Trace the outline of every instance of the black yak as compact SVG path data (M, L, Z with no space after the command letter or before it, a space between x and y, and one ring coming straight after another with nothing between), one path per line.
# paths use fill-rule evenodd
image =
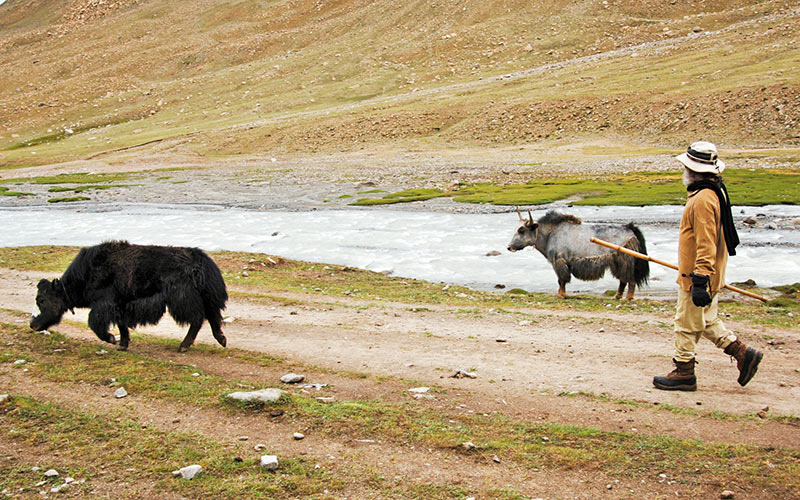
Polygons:
M550 210L535 223L530 213L527 221L519 214L522 224L517 230L508 247L508 251L517 251L531 245L545 256L552 266L557 276L559 285L558 296L562 298L566 296L565 286L573 276L579 279L591 281L600 279L608 268L620 282L615 298L620 299L628 285L627 300L633 300L635 287L647 283L649 275L649 262L590 242L590 237L595 237L641 253L646 254L645 238L639 229L632 223L625 225L583 224L580 218Z
M30 328L40 331L59 323L64 313L76 307L90 308L88 324L100 340L115 344L117 339L108 331L111 324L118 326L120 336L119 349L126 350L129 344L129 329L141 325L156 325L167 310L179 325L189 325L189 329L179 348L180 353L186 351L193 343L205 319L209 322L214 337L221 346L226 346L226 339L221 329L222 315L228 296L221 272L212 259L200 249L179 247L134 245L124 241L115 241L81 249L61 277L50 281L44 279L39 282L36 304L40 312L31 318Z

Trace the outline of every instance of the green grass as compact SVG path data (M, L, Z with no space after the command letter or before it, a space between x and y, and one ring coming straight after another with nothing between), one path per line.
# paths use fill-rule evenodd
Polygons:
M467 440L478 446L471 454L483 461L494 455L529 468L553 468L594 470L620 477L649 477L656 470L689 482L713 482L733 477L788 494L800 488L800 453L790 450L713 443L623 432L615 432L536 421L514 421L503 415L450 415L412 403L391 403L380 400L344 400L325 404L300 394L294 394L279 405L296 425L315 429L321 436L376 439L427 448L456 449ZM32 334L25 328L0 322L1 351L10 359L27 358L28 376L64 385L87 384L111 392L109 376L117 378L113 385L124 385L129 393L145 399L236 412L256 413L270 410L226 404L219 396L246 382L204 373L201 368L170 362L131 352L110 351L99 356L96 342L69 339L55 332L50 335ZM47 426L51 413L39 414L40 408L34 404L30 412L13 412L13 428L24 427L15 438L38 444L44 439L80 456L93 457L91 447L100 442L103 448L121 446L120 456L127 456L128 442L113 441L126 425L102 426L108 419L94 417L83 420L72 416L56 419L73 423L59 432L59 425ZM159 471L167 471L197 460L196 456L171 455L186 448L185 441L178 441L166 456L160 455ZM148 430L136 438L141 454L135 460L150 460L157 439L169 441L174 437ZM196 353L210 362L214 357L227 355L224 350L213 348ZM213 471L217 466L213 457L221 453L211 446L208 470ZM151 344L150 339L136 337L135 344ZM66 437L79 432L81 437L70 441Z
M69 192L82 193L87 191L98 190L104 190L116 188L130 187L134 185L130 184L118 184L104 185L90 184L74 187L52 187L48 189L48 192L58 193L59 192Z
M139 175L141 174L127 173L101 174L85 173L70 173L68 174L61 174L50 176L41 176L30 178L12 178L0 180L0 184L7 183L19 183L23 182L42 185L57 184L97 184L109 182L117 182L129 179L130 177Z
M443 196L447 196L443 191L436 189L409 189L398 192L389 194L377 199L362 198L350 204L360 206L381 205L399 203L404 203L418 201L423 201Z
M682 172L646 172L613 176L609 178L542 179L519 185L501 185L485 183L468 186L447 194L437 190L408 190L390 194L378 199L360 199L354 205L370 205L409 202L450 195L454 201L468 203L487 203L497 205L539 205L576 197L572 204L605 206L610 205L636 206L655 205L680 205L686 202L686 191L681 181ZM772 204L800 204L800 169L767 169L728 169L724 175L734 205L747 206L756 206Z
M8 187L0 186L0 196L31 196L35 195L33 193L23 192L9 191Z
M72 197L67 197L51 198L46 201L49 203L66 203L84 201L90 200L90 197L80 196L76 196Z

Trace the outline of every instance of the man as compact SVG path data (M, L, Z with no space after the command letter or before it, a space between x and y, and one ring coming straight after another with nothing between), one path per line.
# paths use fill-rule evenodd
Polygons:
M742 386L746 385L756 372L762 357L762 353L743 344L725 326L718 315L718 292L723 287L728 256L735 255L735 248L739 241L734 225L727 191L720 175L726 166L718 157L716 146L710 142L700 141L692 144L687 151L675 158L684 166L684 183L689 193L680 224L679 249L679 276L677 281L680 286L674 325L675 341L674 370L667 375L654 377L653 383L656 388L666 390L695 391L697 387L695 373L695 346L701 337L705 337L726 353L736 359L739 372L738 383Z

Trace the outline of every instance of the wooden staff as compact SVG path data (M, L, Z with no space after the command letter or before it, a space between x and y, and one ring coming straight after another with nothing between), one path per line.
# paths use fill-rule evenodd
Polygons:
M625 253L644 260L650 261L675 270L679 270L678 266L672 264L629 249L621 246L604 241L591 236L590 241L597 244ZM770 299L759 295L728 284L724 284L723 287L735 292L766 302Z

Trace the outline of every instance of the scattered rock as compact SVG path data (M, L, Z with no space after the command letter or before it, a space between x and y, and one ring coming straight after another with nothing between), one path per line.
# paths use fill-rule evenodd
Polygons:
M476 447L474 443L470 442L463 442L462 444L461 442L461 447L466 451L471 451L475 449L476 449Z
M532 321L530 320L523 320L519 322L519 326L530 326L532 323Z
M478 377L476 373L465 370L457 370L449 377L452 378L470 378L474 379Z
M327 403L332 403L336 400L335 399L334 397L319 397L315 398L318 402Z
M318 391L328 386L328 384L322 384L317 383L313 384L307 384L300 386L299 387L303 389L314 389Z
M508 341L508 339L504 338L497 338L496 341L498 343L507 343Z
M501 462L500 458L496 455L494 455L493 458L493 462L497 463L501 463Z
M743 223L747 225L752 226L756 225L758 221L757 220L756 218L752 216L748 216L742 220Z
M8 401L9 399L9 395L7 394L0 394L0 404L2 404Z
M506 287L506 285L502 284L495 284L494 287L496 289L505 289Z
M408 389L408 392L419 394L427 393L430 389L429 387L418 387L416 388Z
M283 391L279 389L269 388L255 391L243 392L236 392L228 394L229 397L235 400L247 402L276 402L281 398Z
M777 230L778 228L777 224L773 222L771 222L766 225L766 227L767 229L772 230Z
M735 497L735 493L733 491L729 490L724 490L720 495L721 500L722 499L732 499Z
M203 471L202 466L198 465L191 465L182 468L176 471L172 472L173 476L180 476L184 479L190 480Z
M294 434L293 432L293 439L296 440L301 440L305 438L304 434L303 434L299 432L295 432Z
M44 474L45 477L58 477L59 475L59 473L54 469L48 469Z
M484 254L488 257L497 256L502 255L502 253L496 250L494 250Z
M266 450L266 445L262 444L258 444L254 446L254 450L258 452L258 451L262 451Z
M292 373L290 373L281 377L280 380L283 383L290 384L294 384L299 383L305 380L305 376Z
M790 223L795 226L800 226L800 218L795 218L791 220Z
M278 460L277 456L271 455L262 455L260 462L261 467L267 470L276 470L278 467Z
M240 441L247 441L249 440L249 436L239 436L238 439Z
M284 410L279 409L275 409L270 411L270 417L276 418L284 415Z
M22 365L26 363L27 363L27 361L23 359L20 359L13 362L14 365Z
M115 390L113 394L115 398L120 399L126 397L128 394L124 387L119 387L119 388Z

